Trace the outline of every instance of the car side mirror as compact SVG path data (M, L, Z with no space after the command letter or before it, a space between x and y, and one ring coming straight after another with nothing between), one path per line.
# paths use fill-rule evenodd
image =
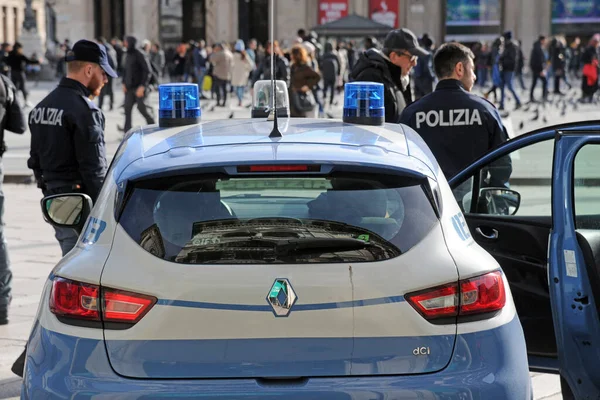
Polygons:
M486 188L480 189L477 207L477 214L498 215L515 215L519 208L521 199L520 193L516 192L516 191L504 188Z
M71 228L80 234L89 215L93 207L92 199L87 195L80 193L68 193L49 196L44 197L41 201L42 212L46 221L56 227Z

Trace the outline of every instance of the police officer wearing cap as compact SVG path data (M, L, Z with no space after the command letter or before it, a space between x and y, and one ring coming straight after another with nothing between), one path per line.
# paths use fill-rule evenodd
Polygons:
M38 186L42 189L44 196L72 192L87 193L95 202L101 189L107 168L104 138L105 116L92 100L99 95L102 88L107 82L107 76L117 77L115 71L110 67L107 54L104 46L88 40L81 40L76 43L66 56L67 68L67 76L61 80L58 86L30 112L28 121L31 134L31 149L28 167L33 170ZM77 235L72 229L55 227L56 235L64 255L73 248L77 240Z
M412 104L402 112L400 122L409 126L416 130L431 149L447 179L451 178L489 150L506 141L508 136L497 109L484 98L470 93L476 80L474 61L474 55L470 49L458 43L445 43L436 53L433 61L435 73L439 80L435 91ZM487 187L502 187L506 185L512 171L511 159L507 156L495 162L491 167L484 183Z
M389 32L383 44L383 50L372 48L362 53L350 74L350 81L367 81L378 82L384 84L385 122L397 123L400 115L404 108L413 102L410 81L410 72L417 64L418 56L428 56L427 51L419 46L417 37L409 30L404 28Z

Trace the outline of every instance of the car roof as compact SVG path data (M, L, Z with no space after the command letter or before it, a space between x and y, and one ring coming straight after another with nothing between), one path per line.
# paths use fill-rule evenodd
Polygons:
M338 120L295 118L279 119L279 126L282 138L269 138L274 122L262 119L252 119L207 121L200 124L166 129L154 125L140 128L130 132L115 157L115 180L119 182L165 171L217 164L225 165L234 162L324 160L335 162L360 163L394 167L417 172L435 179L437 164L418 135L408 127L397 124L387 124L380 126L348 124Z

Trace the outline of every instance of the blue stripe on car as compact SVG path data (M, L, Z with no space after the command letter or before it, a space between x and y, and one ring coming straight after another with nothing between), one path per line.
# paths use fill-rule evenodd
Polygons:
M237 399L256 400L278 399L295 400L305 400L319 398L337 399L404 398L468 398L472 400L495 399L529 399L531 391L526 355L526 349L519 320L515 317L512 322L491 330L457 335L456 343L450 363L444 370L433 374L314 378L294 384L290 383L272 385L253 379L237 379L228 381L220 379L163 380L153 379L130 379L117 375L112 368L107 357L104 341L74 337L47 330L35 323L28 349L25 377L23 381L23 398L28 399L47 396L68 398L103 396L116 398L128 396L162 398L183 398L200 397L227 400ZM172 363L165 362L161 364L163 374L173 367Z
M368 299L340 302L308 304L297 304L292 307L292 312L303 311L308 311L334 309L354 307L360 307L387 304L405 302L404 296L395 296ZM159 299L157 305L168 306L183 307L220 310L239 311L268 312L272 312L272 308L269 304L261 305L251 305L237 304L215 303L179 300Z

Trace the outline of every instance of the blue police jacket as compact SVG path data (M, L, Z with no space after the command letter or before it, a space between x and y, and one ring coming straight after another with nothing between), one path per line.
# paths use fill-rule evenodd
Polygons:
M508 135L497 109L485 99L466 91L461 82L453 79L446 79L439 82L435 91L404 109L400 117L400 123L408 125L420 134L438 161L443 172L448 180L491 149L508 140ZM511 161L508 156L497 161L491 166L488 186L505 186L512 171Z
M29 113L29 127L32 134L30 156L27 166L33 170L39 185L47 188L80 184L83 192L87 194L95 201L101 189L107 169L104 136L104 114L89 98L91 92L79 82L68 78L63 78L57 87Z

